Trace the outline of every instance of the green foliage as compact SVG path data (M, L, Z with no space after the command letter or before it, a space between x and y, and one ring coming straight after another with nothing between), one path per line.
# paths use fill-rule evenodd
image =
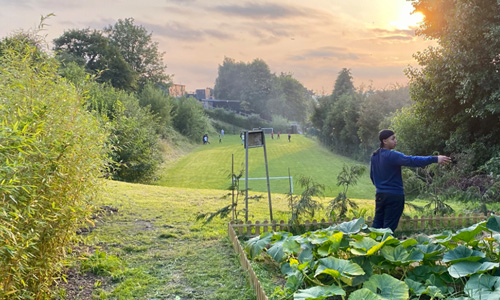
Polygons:
M116 274L124 269L124 264L122 260L114 255L110 255L103 251L96 250L94 254L90 256L83 259L80 268L82 272L90 272L96 275L101 276L113 276L113 274Z
M319 135L321 142L336 152L365 162L371 151L379 147L378 134L380 130L392 116L395 111L410 104L408 87L396 85L390 89L382 90L374 90L370 87L366 91L362 88L355 90L349 69L343 69L338 75L332 95L319 98L318 103L314 108L310 120L314 129L309 132Z
M137 97L139 100L139 104L143 107L149 107L150 111L156 115L158 124L160 129L160 133L162 133L162 136L166 137L166 128L171 127L172 125L172 112L173 108L172 99L161 89L157 87L150 83L147 83L142 90L138 93Z
M260 127L263 128L273 127L274 126L256 114L252 114L246 117L241 115L239 115L232 111L221 108L217 108L213 109L209 109L204 111L211 119L219 120L244 129L249 130ZM287 123L285 128L289 127ZM237 132L232 133L236 134Z
M422 12L426 17L417 33L425 38L434 39L439 45L415 54L415 59L420 63L418 67L408 69L407 74L410 79L411 96L414 101L415 119L421 130L431 124L431 133L440 137L421 140L422 147L448 153L460 153L468 150L475 155L473 165L476 169L493 157L497 155L500 142L500 127L490 125L497 123L500 113L498 97L500 93L500 79L497 73L499 68L498 59L498 47L500 43L500 33L497 17L500 13L500 4L496 1L473 1L469 0L447 1L417 0L413 4L416 10Z
M254 258L267 254L281 266L281 270L287 281L284 290L277 290L271 299L327 299L333 295L340 295L342 299L423 299L465 299L496 298L499 278L496 274L500 266L497 245L500 227L500 217L492 216L488 220L460 230L454 233L448 232L432 236L421 235L400 241L386 232L366 226L363 218L294 236L285 232L267 233L253 239L245 244L245 250ZM285 255L278 258L273 254L280 251ZM294 247L290 248L292 242Z
M126 90L133 90L137 88L137 74L129 65L125 60L116 46L110 44L109 39L103 35L103 33L97 30L92 30L88 29L75 29L66 31L59 37L54 40L54 49L56 52L58 60L64 65L75 63L81 66L84 66L86 71L93 75L97 75L97 81L110 83L114 87Z
M380 130L389 127L383 125L385 119L392 116L397 110L410 105L410 98L408 86L402 86L396 85L391 89L380 90L372 91L370 90L366 92L366 98L361 105L357 122L358 128L359 128L357 133L360 140L362 151L367 155L379 147L378 135ZM399 139L399 130L397 134Z
M249 112L254 113L267 120L271 120L276 115L301 123L305 122L312 108L312 95L301 83L292 77L292 75L282 73L279 77L271 73L266 63L260 59L256 59L250 63L237 62L233 59L225 57L223 64L219 68L214 90L215 97L219 99L238 100L242 102L242 107ZM245 128L249 127L239 126Z
M303 190L300 195L296 196L290 193L288 196L289 207L291 215L289 222L293 224L295 228L303 220L305 215L307 215L312 218L314 217L316 211L322 208L321 203L312 198L318 196L323 196L325 187L324 185L317 183L310 177L304 176L299 177L299 183Z
M241 213L245 213L246 208L238 209L238 205L240 197L244 197L246 194L246 190L240 187L240 181L243 175L244 169L243 169L238 173L234 173L230 174L231 181L231 185L226 190L231 191L222 197L224 199L231 197L231 204L223 207L214 212L206 212L197 214L196 220L204 220L205 225L210 222L216 217L223 219L231 214L231 221L242 221L239 217ZM248 196L248 200L259 200L263 197L260 195L256 195L252 196Z
M216 132L211 126L201 104L194 98L178 98L174 103L174 113L173 124L176 130L177 130L182 134L186 136L193 141L201 141L204 134Z
M349 208L357 209L358 207L356 203L347 197L349 186L356 185L359 179L366 171L366 166L362 165L357 165L349 166L344 164L341 171L337 177L337 185L342 186L343 190L338 194L339 195L330 201L328 208L328 213L331 218L335 220L341 220L345 218Z
M154 84L164 83L170 80L169 76L165 74L166 66L161 59L164 53L158 52L158 43L152 40L152 33L148 33L145 27L141 25L134 25L134 18L127 18L123 20L119 19L115 24L104 29L104 32L107 33L111 44L117 47L124 59L139 77L138 81L139 87L143 87L148 82Z
M55 276L61 269L66 252L75 236L75 231L87 221L100 184L99 178L105 166L105 148L106 134L96 119L84 109L84 99L73 86L59 76L57 62L32 45L23 34L18 39L14 37L7 44L2 43L0 59L0 161L0 175L2 179L0 186L0 299L42 299L47 298Z
M111 170L111 175L115 179L133 182L148 182L154 179L157 171L162 161L159 137L157 133L157 120L149 110L140 106L137 98L133 95L113 88L105 85L95 84L88 85L88 97L87 101L89 109L97 111L101 115L103 123L108 123L112 130L109 142L113 150L111 154L111 158L115 164Z

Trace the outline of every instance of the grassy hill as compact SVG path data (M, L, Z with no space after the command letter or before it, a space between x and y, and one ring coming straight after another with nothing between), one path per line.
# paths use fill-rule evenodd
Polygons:
M286 136L282 135L280 139L272 139L266 134L266 147L270 177L287 177L289 167L293 182L294 194L299 194L302 190L298 183L300 176L310 176L317 182L326 185L325 196L335 197L341 190L336 184L338 175L344 164L351 165L360 163L345 157L333 154L313 140L300 135L293 135L289 143ZM162 173L157 184L162 186L206 189L227 189L230 184L231 158L234 153L234 168L236 173L244 169L245 157L245 150L241 144L239 135L225 135L220 144L217 137L210 137L211 144L201 145L193 152L183 157L175 163L171 163ZM249 148L249 178L260 178L266 175L265 169L264 148ZM355 186L350 189L348 194L349 198L368 199L373 199L375 190L369 178L368 170ZM270 181L271 193L289 193L289 179L276 179ZM249 180L249 190L267 193L267 180ZM240 183L244 187L244 180Z

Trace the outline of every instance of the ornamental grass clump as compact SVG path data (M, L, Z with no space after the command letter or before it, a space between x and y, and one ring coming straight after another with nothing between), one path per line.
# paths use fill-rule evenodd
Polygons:
M29 34L20 34L0 41L0 204L0 299L46 299L50 293L50 288L63 264L63 260L77 229L85 223L91 211L91 204L96 195L99 178L105 164L105 132L93 116L82 108L83 99L76 89L57 75L57 63L37 48L36 38Z

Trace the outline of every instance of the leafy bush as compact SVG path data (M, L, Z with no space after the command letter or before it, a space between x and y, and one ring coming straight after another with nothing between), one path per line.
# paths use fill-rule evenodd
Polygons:
M155 114L159 127L159 133L165 138L167 134L166 128L172 126L172 112L173 106L171 98L162 90L160 88L154 87L151 83L147 83L145 86L137 96L139 100L139 104L143 107L149 107L151 112Z
M206 114L213 119L222 121L236 126L248 130L259 127L263 128L272 127L270 123L259 117L259 115L255 114L250 115L247 117L239 115L232 111L227 110L220 108L214 108L216 109L205 110Z
M57 74L58 66L54 60L46 56L24 38L12 38L9 44L3 44L0 59L0 179L0 283L0 299L42 299L47 297L55 275L61 269L66 251L76 231L87 219L91 211L91 204L97 195L100 176L104 166L106 134L96 119L83 108L83 99L75 88Z
M179 98L174 104L174 117L173 122L175 129L193 141L200 141L205 133L214 133L215 131L211 126L201 104L195 98Z
M103 126L110 126L111 134L108 143L112 146L111 158L114 163L114 167L110 169L112 178L130 182L149 182L153 180L158 169L162 162L162 157L160 143L160 138L157 132L157 123L155 118L148 108L140 107L138 99L132 94L118 90L112 87L94 82L91 82L82 88L88 90L88 109L99 113Z

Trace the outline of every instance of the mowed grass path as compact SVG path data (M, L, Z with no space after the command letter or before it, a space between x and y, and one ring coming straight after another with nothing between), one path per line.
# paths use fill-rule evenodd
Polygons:
M300 193L302 189L298 183L300 176L309 176L315 181L325 185L325 196L335 197L342 189L336 185L338 175L345 163L349 166L360 163L342 156L333 154L313 140L301 135L292 135L290 143L286 135L282 135L280 139L271 139L270 135L266 135L266 145L269 173L270 177L288 177L288 167L293 178L294 195ZM245 150L241 144L240 135L225 135L220 144L217 138L210 139L211 144L199 146L196 150L170 165L163 171L157 184L161 186L207 189L227 189L230 185L231 159L233 153L235 174L244 169L245 157ZM265 177L265 171L264 148L249 148L249 178ZM369 170L361 177L357 185L350 188L348 194L349 198L368 199L373 199L375 190L369 178ZM270 180L271 193L289 193L289 179ZM249 180L249 190L267 193L267 185L266 180ZM240 184L244 188L244 179Z
M237 257L227 237L227 220L217 218L207 225L196 221L196 214L203 212L213 211L228 204L228 200L221 197L226 192L219 190L179 188L135 184L113 181L105 181L106 191L95 205L102 206L110 206L118 209L117 213L97 219L96 226L85 240L90 249L97 249L118 257L126 264L126 269L114 280L103 280L102 285L94 287L94 296L103 299L156 299L179 300L197 299L212 300L251 300L256 298L246 275L241 268ZM286 198L282 195L273 194L273 208L277 219L286 219L289 214ZM252 221L269 219L267 201L260 201L252 204L250 208ZM272 293L276 283L272 277L261 278L268 294ZM373 200L356 200L359 205L373 213ZM322 199L324 205L328 199ZM320 212L318 218L324 217Z

